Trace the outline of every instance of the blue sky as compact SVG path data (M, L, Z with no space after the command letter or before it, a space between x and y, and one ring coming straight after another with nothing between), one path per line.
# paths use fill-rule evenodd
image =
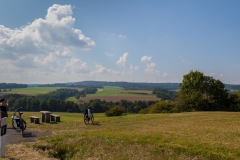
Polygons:
M36 1L28 0L14 1L0 0L0 56L1 60L0 71L1 75L0 82L33 84L38 83L44 84L49 83L75 82L88 80L105 81L150 82L154 83L175 82L180 83L184 74L194 70L198 70L216 79L220 79L223 83L240 84L240 1L231 1L183 0L179 1L175 0L149 0L123 0L119 1L105 0L98 1L88 0L66 0Z

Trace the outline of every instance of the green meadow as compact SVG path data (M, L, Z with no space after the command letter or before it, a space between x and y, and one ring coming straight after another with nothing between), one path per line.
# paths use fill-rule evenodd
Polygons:
M10 94L16 94L14 93L19 94L32 95L45 94L58 89L56 88L58 87L31 87L27 88L15 88L10 91L4 92L1 93Z
M36 142L26 142L15 146L9 145L6 148L6 157L11 158L17 158L18 154L22 150L32 150L23 153L26 157L33 152L37 155L47 158L66 159L75 159L123 160L148 160L150 159L163 160L167 159L172 160L209 160L231 160L240 159L240 113L236 112L196 112L165 114L129 114L117 117L107 117L102 113L94 114L95 122L90 125L85 125L81 113L54 113L61 116L61 122L57 123L48 123L34 124L29 122L29 116L32 115L40 116L40 112L25 112L22 116L26 119L28 129L32 130L47 131L52 131L55 135L44 137L40 137ZM34 160L34 155L30 157ZM8 122L10 125L10 118Z
M6 92L2 92L0 93L7 94L21 94L30 95L34 96L40 94L46 94L50 92L54 91L60 88L70 88L72 87L31 87L27 88L13 88L10 92L9 90ZM78 89L80 91L84 90L82 89L84 88L73 88L74 89Z

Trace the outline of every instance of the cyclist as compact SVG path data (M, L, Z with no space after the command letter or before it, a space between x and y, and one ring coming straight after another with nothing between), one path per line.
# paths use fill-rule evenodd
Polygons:
M89 106L87 106L85 110L84 114L86 118L90 119L91 107Z

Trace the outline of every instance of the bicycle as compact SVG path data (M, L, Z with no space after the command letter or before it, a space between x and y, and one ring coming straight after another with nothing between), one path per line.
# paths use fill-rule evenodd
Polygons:
M89 122L91 121L92 124L94 121L94 117L89 108L88 110L87 108L87 112L84 113L84 118L83 116L84 120L84 123L87 125L91 124Z
M20 109L23 107L21 107L15 110L13 115L12 118L12 127L17 130L18 130L22 131L20 132L23 133L27 126L25 121L22 117L23 112L20 112Z

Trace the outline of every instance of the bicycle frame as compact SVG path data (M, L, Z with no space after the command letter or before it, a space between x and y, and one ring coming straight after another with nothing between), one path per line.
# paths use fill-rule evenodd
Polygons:
M17 130L18 129L20 129L21 132L23 133L23 132L26 128L26 123L22 117L23 112L20 112L20 109L23 107L19 107L21 108L16 109L12 117L12 124L13 128Z

